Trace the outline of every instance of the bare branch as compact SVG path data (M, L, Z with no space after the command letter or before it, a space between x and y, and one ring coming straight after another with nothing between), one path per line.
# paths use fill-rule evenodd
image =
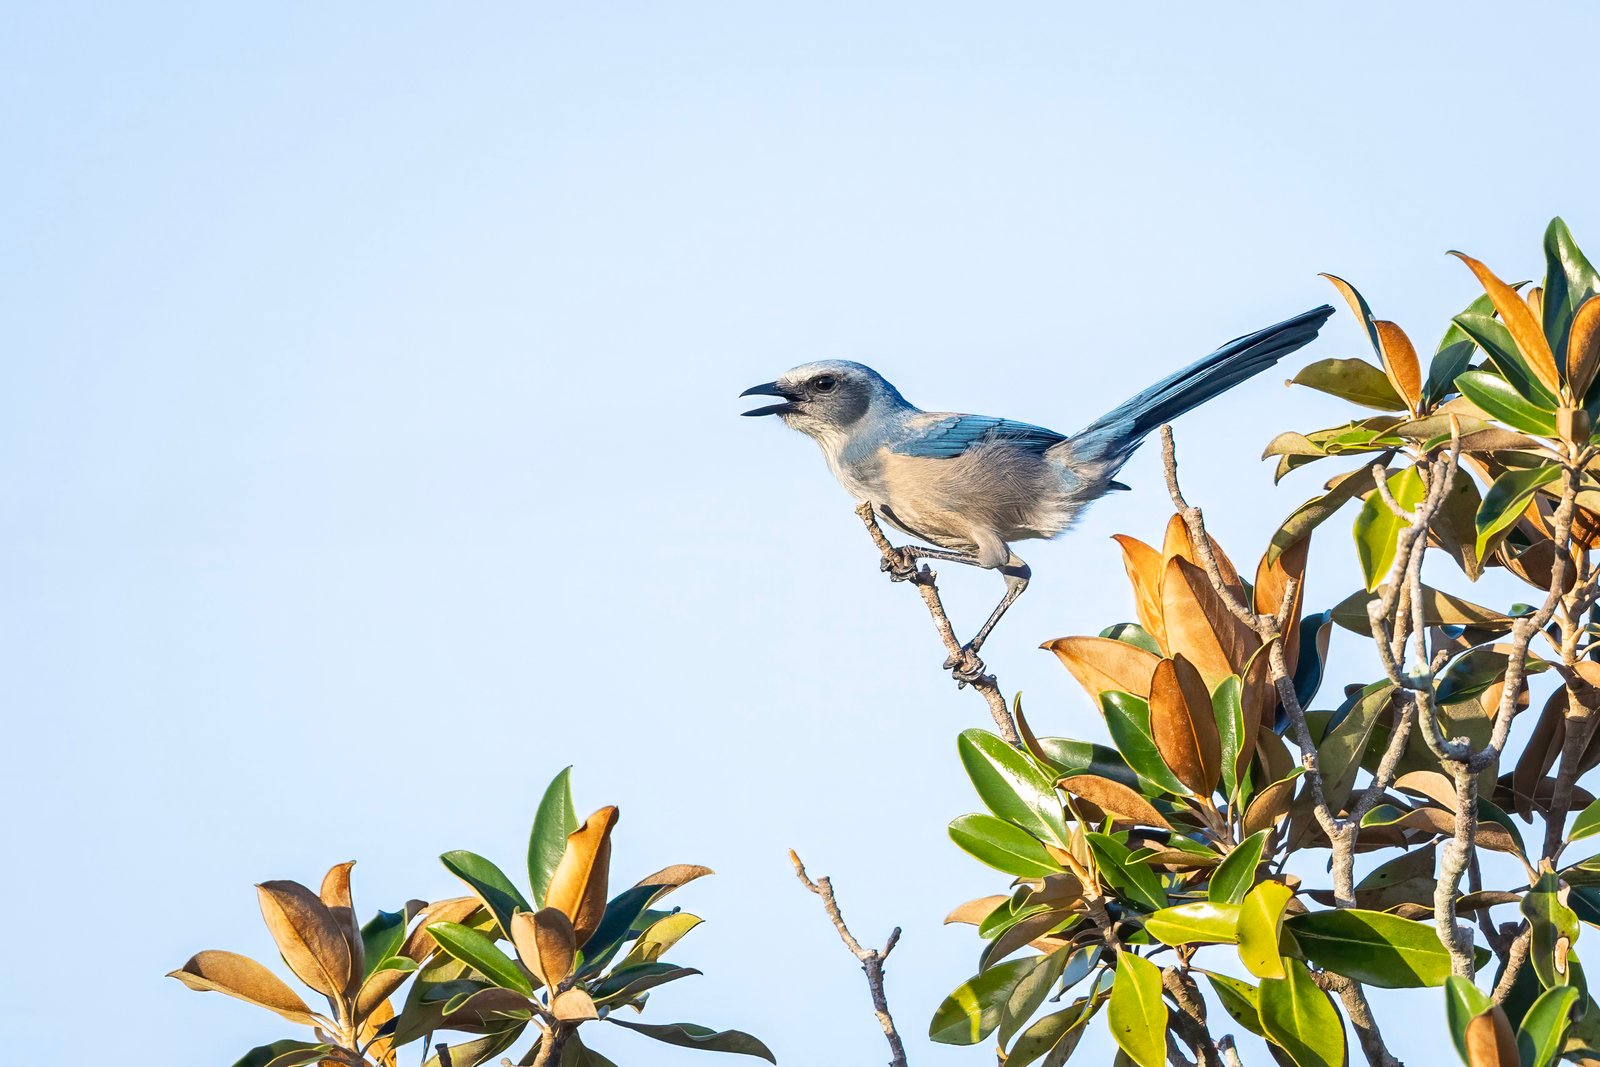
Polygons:
M947 614L944 610L936 582L937 575L927 566L915 567L914 563L904 577L917 588L929 611L941 639L951 657L959 659L965 653L962 644L956 637ZM987 673L981 673L967 683L985 700L1001 737L1015 747L1020 741L1010 710L994 676ZM883 558L885 569L898 576L905 564L901 554L882 532L870 503L863 503L855 509Z
M892 930L883 950L865 949L850 932L842 916L828 876L812 881L797 853L790 849L789 858L802 884L822 901L824 909L846 947L860 963L866 976L876 1016L891 1050L890 1067L908 1067L905 1050L889 1010L884 985L884 963L898 942L901 932L899 926Z
M1503 1004L1514 986L1521 970L1526 962L1529 953L1531 938L1531 927L1524 921L1519 933L1511 943L1502 975L1492 994L1492 1001L1497 1004Z

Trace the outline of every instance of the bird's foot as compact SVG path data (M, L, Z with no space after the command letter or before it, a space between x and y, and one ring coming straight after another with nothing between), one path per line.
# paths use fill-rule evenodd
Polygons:
M944 663L944 668L951 671L960 689L969 684L975 684L986 677L986 666L970 645L962 647L957 653L951 654Z
M919 569L917 558L909 553L905 548L897 548L889 555L884 557L880 564L880 570L888 573L892 581L899 582L919 579ZM920 570L932 575L924 565Z

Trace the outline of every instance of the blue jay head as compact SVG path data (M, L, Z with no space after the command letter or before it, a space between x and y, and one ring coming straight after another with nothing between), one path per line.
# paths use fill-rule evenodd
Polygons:
M760 407L743 413L747 416L777 415L790 427L818 438L846 433L865 417L882 415L908 406L896 389L871 368L858 363L840 360L827 360L801 365L788 371L776 380L746 389L740 396L762 395L781 398L783 402Z

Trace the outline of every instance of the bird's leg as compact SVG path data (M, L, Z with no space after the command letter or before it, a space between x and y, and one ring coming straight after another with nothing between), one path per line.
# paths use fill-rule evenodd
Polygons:
M888 573L893 581L905 581L914 577L918 570L917 561L921 559L932 559L974 566L982 566L976 556L952 550L913 545L902 545L893 550L894 559L885 558L880 565L880 569Z
M971 640L962 647L960 652L949 657L945 664L946 669L952 670L958 682L973 681L984 672L984 666L977 654L1001 618L1026 589L1031 577L1031 570L1023 560L1012 553L999 569L1005 578L1006 592L987 620Z

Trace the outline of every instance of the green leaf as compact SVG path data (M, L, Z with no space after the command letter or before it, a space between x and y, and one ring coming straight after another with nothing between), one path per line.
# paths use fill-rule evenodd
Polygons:
M1431 408L1456 391L1455 379L1469 368L1476 346L1460 329L1453 324L1431 361L1423 391L1425 404Z
M1085 773L1103 777L1135 789L1140 789L1140 780L1115 749L1092 743L1056 737L1036 738L1039 754L1058 777L1070 777Z
M376 971L381 963L396 954L404 943L406 935L407 917L404 911L396 912L380 911L360 931L363 944L363 954L365 962L363 979Z
M625 1022L611 1014L605 1021L625 1028L668 1044L687 1048L755 1056L776 1064L775 1056L763 1043L751 1035L737 1030L717 1031L707 1027L691 1023L651 1024Z
M1357 404L1382 411L1401 411L1406 409L1406 404L1396 392L1383 370L1362 359L1323 359L1309 364L1291 380L1291 384L1306 386Z
M1032 956L1000 963L975 976L952 991L939 1006L930 1022L929 1035L931 1040L942 1044L971 1045L980 1041L999 1026L1006 1003L1014 987L1034 969L1042 957Z
M1280 526L1271 538L1263 561L1270 566L1290 546L1309 534L1353 499L1373 486L1370 464L1331 479L1330 488L1300 505ZM1390 456L1383 456L1377 461L1380 466L1386 466Z
M1184 904L1166 908L1149 915L1144 921L1144 928L1150 936L1165 944L1174 946L1195 943L1234 943L1237 939L1237 929L1241 906L1237 903L1218 903L1204 901Z
M1328 997L1316 984L1308 968L1298 960L1289 958L1286 962L1286 976L1281 979L1264 979L1260 986L1258 999L1261 1023L1268 1039L1284 1050L1297 1067L1342 1067L1345 1056L1345 1033L1339 1014Z
M1150 633L1137 623L1123 622L1103 629L1098 636L1118 640L1142 649L1159 657L1163 655L1161 648Z
M1575 819L1567 836L1569 842L1580 840L1600 833L1600 800L1596 800L1583 809Z
M949 827L949 835L956 845L981 862L1005 873L1024 878L1038 878L1061 873L1062 868L1049 854L1037 839L1009 823L988 814L968 814L953 820Z
M1324 790L1328 803L1336 810L1343 807L1350 795L1362 759L1375 726L1392 700L1394 686L1385 679L1366 686L1347 700L1336 716L1338 721L1317 745L1318 762L1324 782Z
M334 1049L332 1045L285 1039L253 1048L236 1062L232 1067L297 1067L320 1062L324 1055Z
M1148 702L1131 694L1108 690L1099 697L1108 730L1118 751L1140 780L1139 788L1148 795L1170 794L1186 796L1189 792L1166 765L1155 745L1151 731Z
M1211 875L1207 891L1208 900L1214 903L1240 904L1254 884L1256 870L1260 863L1269 830L1262 830L1252 835L1233 849Z
M569 766L558 773L548 786L538 806L530 833L527 862L532 897L538 907L543 908L551 878L565 850L568 836L577 829L580 823L571 792Z
M1294 892L1281 882L1263 881L1249 891L1242 902L1238 927L1239 957L1249 972L1259 978L1282 978L1285 972L1279 944L1279 937L1284 909Z
M1571 1009L1580 996L1579 989L1568 986L1549 989L1537 998L1522 1019L1517 1036L1517 1043L1523 1067L1549 1067L1554 1064L1561 1051Z
M589 993L596 1002L615 1000L620 1003L631 999L637 995L650 989L685 977L702 974L698 969L658 962L643 964L613 972L589 987Z
M1529 401L1501 377L1489 371L1469 370L1456 377L1456 385L1461 394L1493 418L1515 429L1538 436L1551 437L1557 435L1553 412L1540 407Z
M1367 590L1374 592L1387 576L1394 562L1399 534L1406 524L1389 507L1375 490L1366 500L1355 521L1354 534ZM1407 467L1389 476L1387 484L1397 503L1407 510L1414 510L1423 498L1425 491L1420 476L1414 467Z
M1497 477L1485 495L1476 517L1477 544L1476 549L1479 558L1483 559L1491 546L1499 540L1497 536L1514 524L1526 509L1538 489L1561 478L1562 468L1553 464L1535 467L1509 470Z
M590 973L604 966L621 945L631 937L635 924L646 912L651 903L666 887L648 884L631 887L610 900L594 933L583 947L585 960L584 973Z
M1565 367L1571 323L1576 312L1586 299L1600 293L1600 274L1577 246L1563 220L1558 217L1551 220L1544 237L1544 248L1547 266L1543 299L1543 328L1559 367Z
M534 986L525 973L489 938L475 930L457 923L437 922L427 926L429 932L448 955L470 966L494 985L530 996L534 993Z
M1005 1060L1007 1067L1027 1067L1048 1054L1044 1067L1058 1067L1070 1057L1086 1029L1086 1024L1101 1003L1101 998L1097 996L1081 998L1065 1009L1039 1019L1018 1038Z
M1259 1036L1266 1036L1259 1017L1258 990L1254 985L1228 975L1206 971L1199 971L1205 975L1227 1014L1246 1029Z
M453 1043L448 1044L451 1060L451 1067L476 1067L490 1060L514 1043L528 1025L524 1021L492 1032L484 1036L457 1044ZM422 1067L442 1067L442 1060L437 1051L439 1045L434 1045L435 1053L424 1061Z
M494 863L470 851L458 850L445 853L440 858L445 867L469 886L495 919L502 936L509 939L511 917L516 910L534 911L507 876Z
M1453 321L1484 351L1490 362L1517 394L1537 408L1546 411L1553 411L1557 403L1556 398L1532 371L1505 325L1495 317L1493 312L1474 305L1456 316Z
M1220 683L1212 695L1212 710L1218 731L1221 750L1220 763L1225 794L1230 800L1238 795L1240 767L1239 754L1246 734L1242 701L1242 682L1238 675L1231 675Z
M1463 1062L1470 1065L1465 1036L1467 1024L1475 1017L1489 1010L1492 1000L1468 979L1451 974L1445 982L1447 1024L1457 1051Z
M1446 706L1457 704L1480 695L1504 678L1509 659L1508 654L1491 646L1472 648L1458 656L1439 674L1436 703ZM1548 669L1548 664L1534 656L1525 661L1524 670L1526 675L1538 674Z
M1531 939L1528 958L1541 984L1547 988L1568 985L1571 979L1570 969L1559 965L1559 958L1566 958L1566 954L1558 952L1558 943L1564 938L1569 946L1577 940L1581 929L1576 913L1560 899L1561 884L1558 876L1552 872L1545 872L1523 898L1520 909L1530 925Z
M1153 911L1165 908L1168 902L1166 894L1155 871L1145 864L1131 860L1131 850L1119 840L1104 833L1090 833L1086 836L1099 873L1121 896L1146 910Z
M1107 1014L1110 1031L1118 1046L1139 1067L1164 1067L1168 1013L1162 998L1162 981L1159 967L1147 960L1130 952L1123 952L1118 959Z
M1002 1005L1002 1015L996 1040L1003 1046L1023 1027L1044 1002L1054 984L1061 976L1070 958L1076 950L1073 946L1065 946L1048 954L1032 957L1035 966L1015 983Z
M1359 909L1346 909L1302 913L1285 919L1285 923L1305 957L1319 966L1369 985L1385 988L1409 988L1442 985L1452 970L1449 955L1432 926L1386 913Z
M993 734L979 729L968 729L958 737L958 751L962 763L979 796L994 815L1019 827L1036 837L1063 846L1068 843L1063 807L1051 776L1047 775L1027 753L1012 746Z

